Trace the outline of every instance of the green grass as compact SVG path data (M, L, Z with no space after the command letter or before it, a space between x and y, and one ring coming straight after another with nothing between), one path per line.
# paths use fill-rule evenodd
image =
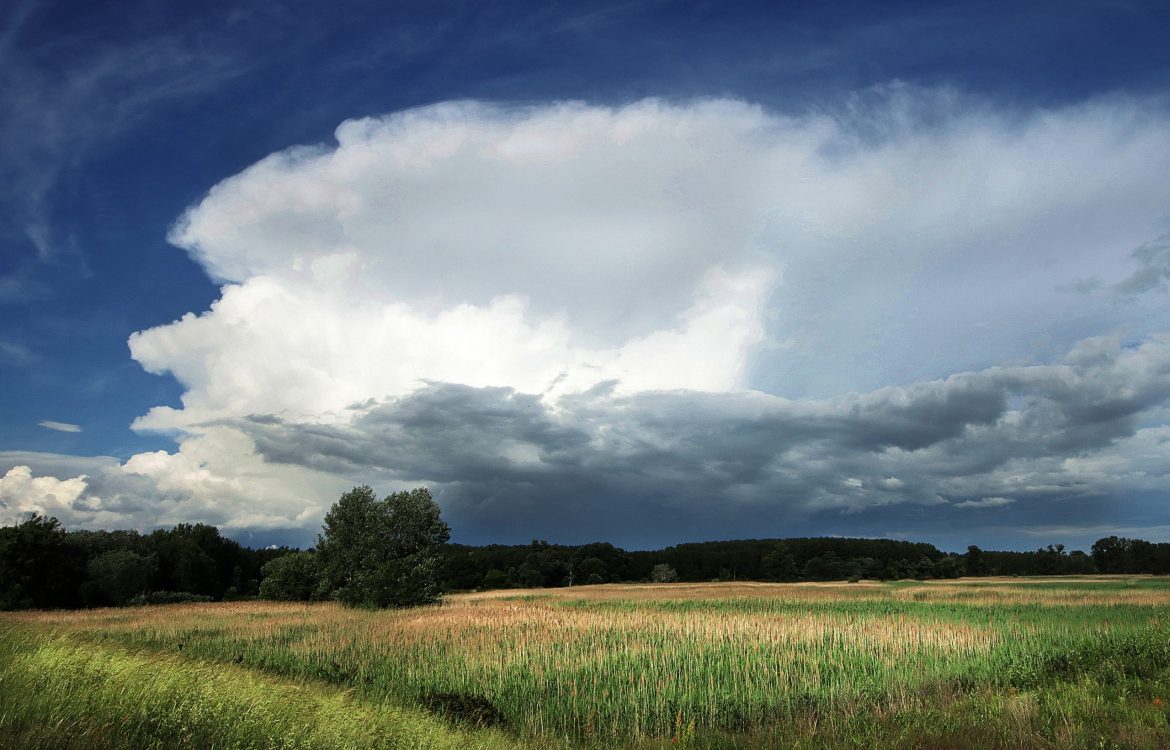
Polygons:
M628 747L632 748L895 747L1170 747L1170 587L1163 580L1028 581L882 586L817 586L592 587L524 595L453 597L442 607L390 612L348 611L333 605L238 604L180 606L0 617L0 741L11 747L304 747Z
M356 701L347 691L274 678L233 666L82 642L64 635L37 636L22 628L3 627L0 633L0 741L4 747L53 750L60 748L287 748L292 749L507 748L514 744L498 732L463 732L416 708L399 708Z

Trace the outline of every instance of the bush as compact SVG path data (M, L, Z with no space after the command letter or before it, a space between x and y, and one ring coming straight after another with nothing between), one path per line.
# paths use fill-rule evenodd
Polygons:
M261 569L262 578L259 589L259 596L264 599L291 601L309 601L317 597L320 586L320 575L317 557L313 552L300 551L283 555L268 562Z
M186 592L162 591L155 591L138 595L132 598L127 602L129 606L160 605L186 603L202 603L214 601L212 597L207 595L194 594Z
M677 582L679 578L677 571L669 565L664 563L654 565L651 574L651 582L662 583Z

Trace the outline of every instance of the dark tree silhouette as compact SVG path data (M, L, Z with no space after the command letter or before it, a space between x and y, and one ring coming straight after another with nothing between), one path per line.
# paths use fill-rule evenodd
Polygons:
M56 519L33 514L28 520L15 526L0 528L0 609L58 608L75 607L80 603L79 590L85 576L85 555L82 549L70 543L67 535Z

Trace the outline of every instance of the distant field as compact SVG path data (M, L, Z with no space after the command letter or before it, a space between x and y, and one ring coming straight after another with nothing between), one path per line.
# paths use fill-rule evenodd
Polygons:
M683 584L615 585L454 595L440 607L380 612L347 610L335 605L257 602L1 615L0 620L0 745L26 748L285 748L825 747L1170 748L1170 579L1129 576L840 584Z

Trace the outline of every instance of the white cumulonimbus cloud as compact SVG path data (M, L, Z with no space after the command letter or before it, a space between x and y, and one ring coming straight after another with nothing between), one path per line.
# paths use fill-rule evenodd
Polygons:
M618 108L562 103L517 108L459 101L341 124L334 144L281 151L217 185L176 223L169 237L224 286L212 309L131 336L131 354L147 371L175 376L185 387L181 408L155 407L135 427L175 433L180 449L134 456L117 470L158 490L151 520L194 516L237 527L311 526L341 487L374 473L387 483L430 482L507 518L510 486L621 482L693 505L694 516L732 500L851 511L910 502L960 508L968 516L990 510L1017 512L1062 466L1083 471L1078 495L1102 494L1116 478L1103 467L1130 443L1143 445L1165 421L1159 397L1107 425L1014 464L1006 459L960 461L953 440L995 456L1055 410L1086 426L1058 396L1066 355L1104 362L1077 382L1078 398L1099 404L1095 389L1126 388L1127 367L1162 360L1160 342L1130 358L1125 346L1151 341L1170 324L1170 306L1158 296L1160 248L1170 199L1170 117L1155 104L1115 99L1032 113L1007 112L955 94L892 85L857 96L837 110L786 116L738 101L639 102ZM703 461L704 441L736 441L739 432L784 445L748 467L735 460ZM978 383L985 422L931 412L940 383ZM457 443L370 442L390 422L403 431L442 425ZM995 375L1033 364L1051 365L1043 387ZM654 488L641 485L628 454L641 454L656 471ZM480 421L471 433L453 431L445 409ZM516 406L547 416L517 432ZM885 444L868 433L880 428L905 435ZM1158 395L1158 378L1136 378Z
M0 479L0 522L7 525L21 521L33 514L72 519L74 506L81 498L87 487L85 475L62 480L49 476L34 476L29 466L20 465L9 468Z

